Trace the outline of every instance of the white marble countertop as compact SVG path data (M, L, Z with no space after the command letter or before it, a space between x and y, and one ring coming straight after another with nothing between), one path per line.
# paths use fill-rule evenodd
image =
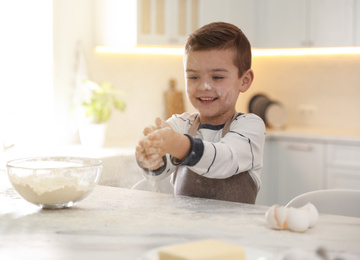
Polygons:
M187 197L173 197L173 195L102 186L97 186L92 194L72 208L57 210L43 210L21 199L9 184L5 172L0 171L0 260L35 259L39 260L44 259L101 259L108 260L141 259L154 249L175 243L212 238L241 245L246 249L255 249L266 253L269 258L260 259L275 259L276 255L290 248L301 248L308 251L314 251L320 246L326 247L332 256L346 252L360 256L360 218L354 218L331 215L321 215L316 226L304 233L296 233L284 230L280 231L269 229L266 225L264 215L268 207Z
M356 129L331 128L317 127L304 127L288 126L283 129L277 129L267 128L267 139L286 139L286 138L307 140L311 141L320 142L345 143L348 143L356 145L360 145L360 130Z

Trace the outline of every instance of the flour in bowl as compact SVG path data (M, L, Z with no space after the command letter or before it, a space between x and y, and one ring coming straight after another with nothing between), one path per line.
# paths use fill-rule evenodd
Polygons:
M33 175L23 176L24 177L13 176L11 181L13 185L21 196L27 200L35 204L51 205L52 204L64 204L70 202L74 202L78 201L88 195L97 183L86 181L88 182L80 181L79 177L72 176L68 177L56 175L50 176L39 176L35 174L31 174Z

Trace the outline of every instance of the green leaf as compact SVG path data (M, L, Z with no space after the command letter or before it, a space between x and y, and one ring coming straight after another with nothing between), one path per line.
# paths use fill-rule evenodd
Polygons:
M118 97L125 94L121 91L115 89L113 84L109 82L105 81L98 84L92 81L84 81L85 86L87 86L91 91L92 95L89 101L81 103L85 107L86 113L86 117L91 118L94 123L102 123L107 121L110 119L113 109L115 109L123 112L126 108L126 102Z

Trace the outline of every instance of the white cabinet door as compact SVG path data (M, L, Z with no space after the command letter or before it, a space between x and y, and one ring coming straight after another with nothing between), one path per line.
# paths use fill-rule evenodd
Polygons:
M323 173L324 171L323 166L324 162L323 157L323 144L319 143L310 143L298 141L284 141L282 140L277 142L276 153L277 171L278 191L277 189L278 199L278 204L285 205L294 197L303 193L323 188Z
M351 46L355 46L354 21L355 21L354 0L319 0L315 1L310 1L311 4L309 17L310 21L309 34L310 46L317 47L330 47Z
M311 47L328 47L351 46L355 45L355 12L354 7L357 7L356 0L319 0L315 1L307 0L258 0L257 14L258 24L256 28L257 32L258 44L256 47L267 48Z
M354 7L355 17L354 15L355 21L354 29L355 39L355 46L360 46L360 0L354 0L355 8Z
M267 139L265 143L263 159L263 168L261 174L261 186L256 199L256 204L261 205L265 205L269 206L273 205L277 203L277 175L276 177L277 171L273 171L274 163L276 159L276 155L273 151L277 141Z
M136 1L101 0L94 0L94 42L95 46L135 46L137 43L137 8Z
M283 48L298 47L305 44L306 46L307 37L306 24L307 0L258 0L258 5L256 11L257 24L256 31L257 43L255 47L264 48Z
M256 21L256 1L240 0L222 0L220 5L218 0L199 0L199 27L214 22L226 22L231 23L235 25L241 29L245 34L249 40L252 45L256 46L256 27L255 29Z
M189 34L198 28L199 20L199 5L198 0L138 0L138 28L137 32L138 36L138 45L145 45L176 46L183 46Z
M179 46L183 46L188 34L198 28L198 0L133 0L129 1L111 0L95 0L95 45L118 46L133 46L140 45L147 46L151 45L168 46L174 45Z
M326 182L327 189L355 189L360 190L360 169L342 168L343 169L337 168L328 168L327 171L327 184Z
M326 188L330 189L334 188L351 189L360 189L360 145L340 144L327 144L327 153L326 162L327 170L326 175L327 179L326 184Z

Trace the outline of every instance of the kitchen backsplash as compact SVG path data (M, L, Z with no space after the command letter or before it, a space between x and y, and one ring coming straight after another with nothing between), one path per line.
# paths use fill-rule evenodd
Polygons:
M331 128L344 128L359 129L360 133L360 114L356 111L360 111L360 55L319 55L254 57L253 68L255 72L255 80L253 86L239 103L239 109L243 110L248 102L248 97L258 92L266 93L271 98L280 101L284 105L288 115L288 124L294 126L305 126Z
M152 55L112 54L96 54L91 70L94 80L100 81L105 79L114 83L116 87L125 92L125 99L127 103L127 107L125 113L117 113L111 118L107 135L107 144L130 144L141 137L143 128L148 125L153 124L156 117L165 118L165 113L164 92L169 89L171 79L175 79L178 90L184 90L184 80L182 64L182 59L180 56ZM187 108L191 107L188 103L184 91L185 107Z
M306 55L302 56L257 56L253 58L253 69L255 73L255 79L250 90L240 96L237 106L238 111L248 112L248 103L252 96L258 93L264 93L272 99L281 102L284 106L288 116L287 125L292 126L301 126L332 128L355 129L360 131L360 55ZM141 132L144 126L152 123L156 116L164 117L164 102L163 93L169 86L169 79L174 78L177 82L178 90L183 90L186 99L184 76L181 56L118 54L96 54L89 69L95 80L110 80L120 89L125 91L128 104L126 112L117 114L111 120L106 143L115 145L126 144L131 144L141 136ZM187 101L185 106L189 112L195 111Z

